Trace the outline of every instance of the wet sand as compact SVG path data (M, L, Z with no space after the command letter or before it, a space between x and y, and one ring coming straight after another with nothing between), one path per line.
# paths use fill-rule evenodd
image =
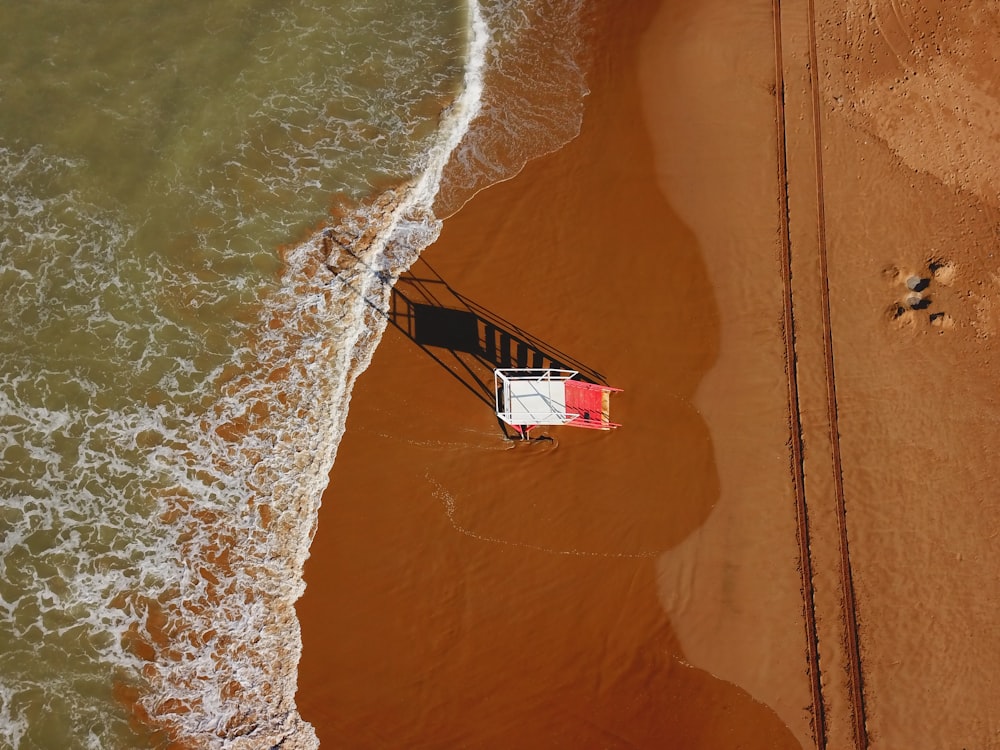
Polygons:
M993 735L996 562L988 504L998 421L991 412L1000 269L992 260L997 210L986 171L945 170L899 146L899 128L878 119L892 108L950 107L953 101L926 104L932 85L894 98L879 35L866 34L854 2L812 3L635 2L626 14L610 0L595 4L590 26L599 29L583 131L574 142L479 195L451 220L400 290L432 286L450 306L463 301L501 322L513 339L561 352L625 390L611 399L619 431L538 430L554 440L506 443L479 384L489 382L489 368L441 347L420 346L400 328L389 327L370 369L360 378L306 570L307 592L299 604L304 646L297 703L326 747L905 747L988 746ZM950 72L972 119L989 120L988 52L955 42L947 60L918 70ZM986 134L957 126L933 131L947 145L962 137L966 154ZM916 275L926 302L907 300L906 279ZM924 30L931 46L958 17Z

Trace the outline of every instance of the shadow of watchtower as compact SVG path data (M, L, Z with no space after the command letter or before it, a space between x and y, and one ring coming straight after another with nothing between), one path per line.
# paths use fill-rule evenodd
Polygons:
M602 374L458 293L424 259L419 259L408 272L400 276L393 290L388 317L391 323L481 400L492 407L495 403L493 369L498 368L523 368L576 370L583 381L606 385L606 380Z

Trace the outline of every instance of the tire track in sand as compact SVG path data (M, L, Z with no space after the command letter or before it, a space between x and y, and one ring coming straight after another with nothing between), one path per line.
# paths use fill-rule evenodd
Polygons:
M855 592L849 552L845 494L844 489L833 343L826 228L824 180L822 156L822 110L819 90L818 55L816 28L815 0L807 0L807 24L810 65L809 69L812 104L816 185L818 248L821 273L820 280L821 310L823 321L823 344L826 373L827 399L839 534L841 577L848 662L855 742L858 749L867 749L869 744L867 729Z
M812 700L813 735L818 748L826 747L826 725L820 674L815 599L804 481L803 433L795 351L795 324L791 282L791 252L788 180L787 139L785 124L785 104L784 65L782 53L780 0L772 0L773 33L775 64L775 86L774 93L776 112L778 187L781 251L780 255L783 290L783 309L782 324L785 354L792 478L796 504L797 537L798 541L809 680Z
M812 695L814 738L819 749L827 747L827 720L822 691L813 568L809 531L808 506L804 478L803 429L797 366L795 307L791 277L792 256L788 174L788 145L786 125L784 60L782 49L781 0L772 0L776 84L775 91L781 248L781 268L783 288L783 325L788 393L791 461L795 497L809 678ZM814 0L806 0L809 72L813 142L813 166L816 182L816 239L820 274L819 287L825 392L838 533L839 572L848 674L848 688L854 744L858 750L867 750L868 742L855 594L850 561L840 441L829 285L822 150L821 114Z

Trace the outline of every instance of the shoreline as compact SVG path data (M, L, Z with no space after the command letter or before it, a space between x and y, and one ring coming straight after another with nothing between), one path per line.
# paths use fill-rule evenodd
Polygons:
M816 710L809 666L804 659L808 634L801 590L811 582L803 578L790 449L787 377L789 353L782 314L787 290L783 288L779 147L775 110L775 26L769 1L747 4L736 10L725 0L712 1L663 9L647 34L641 57L644 104L654 143L658 184L697 237L719 305L719 355L700 383L693 400L703 415L714 441L720 488L715 512L695 534L657 560L660 594L690 662L742 687L776 711L805 747L811 742Z

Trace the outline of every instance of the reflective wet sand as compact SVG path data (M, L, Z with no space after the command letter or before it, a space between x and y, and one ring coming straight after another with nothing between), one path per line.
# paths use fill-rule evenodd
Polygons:
M602 30L582 136L551 156L530 164L517 178L485 191L450 221L414 273L434 277L473 302L600 373L625 391L612 397L613 416L627 425L615 433L551 430L552 440L517 446L503 441L493 411L430 356L453 363L448 351L428 352L391 327L357 389L307 571L308 593L301 603L305 654L300 674L299 705L328 746L363 747L657 746L670 739L686 746L719 747L738 736L746 747L797 747L794 737L775 712L738 687L688 663L660 598L657 559L704 525L720 495L713 438L693 398L719 347L718 307L697 239L669 204L658 185L637 75L637 47L657 8L650 2L625 15L605 6L592 24Z
M299 706L327 747L894 747L989 746L993 734L996 590L990 479L1000 423L992 413L1000 262L993 259L997 214L989 176L969 153L990 148L991 58L976 40L997 24L980 2L971 25L938 3L760 2L693 1L596 6L590 25L599 32L583 131L576 141L481 194L454 217L399 289L432 285L450 305L485 311L527 355L555 349L625 390L611 399L616 433L539 429L553 440L505 443L489 404L489 367L453 350L419 343L391 326L358 388L306 571ZM909 131L890 116L894 111L915 122Z

